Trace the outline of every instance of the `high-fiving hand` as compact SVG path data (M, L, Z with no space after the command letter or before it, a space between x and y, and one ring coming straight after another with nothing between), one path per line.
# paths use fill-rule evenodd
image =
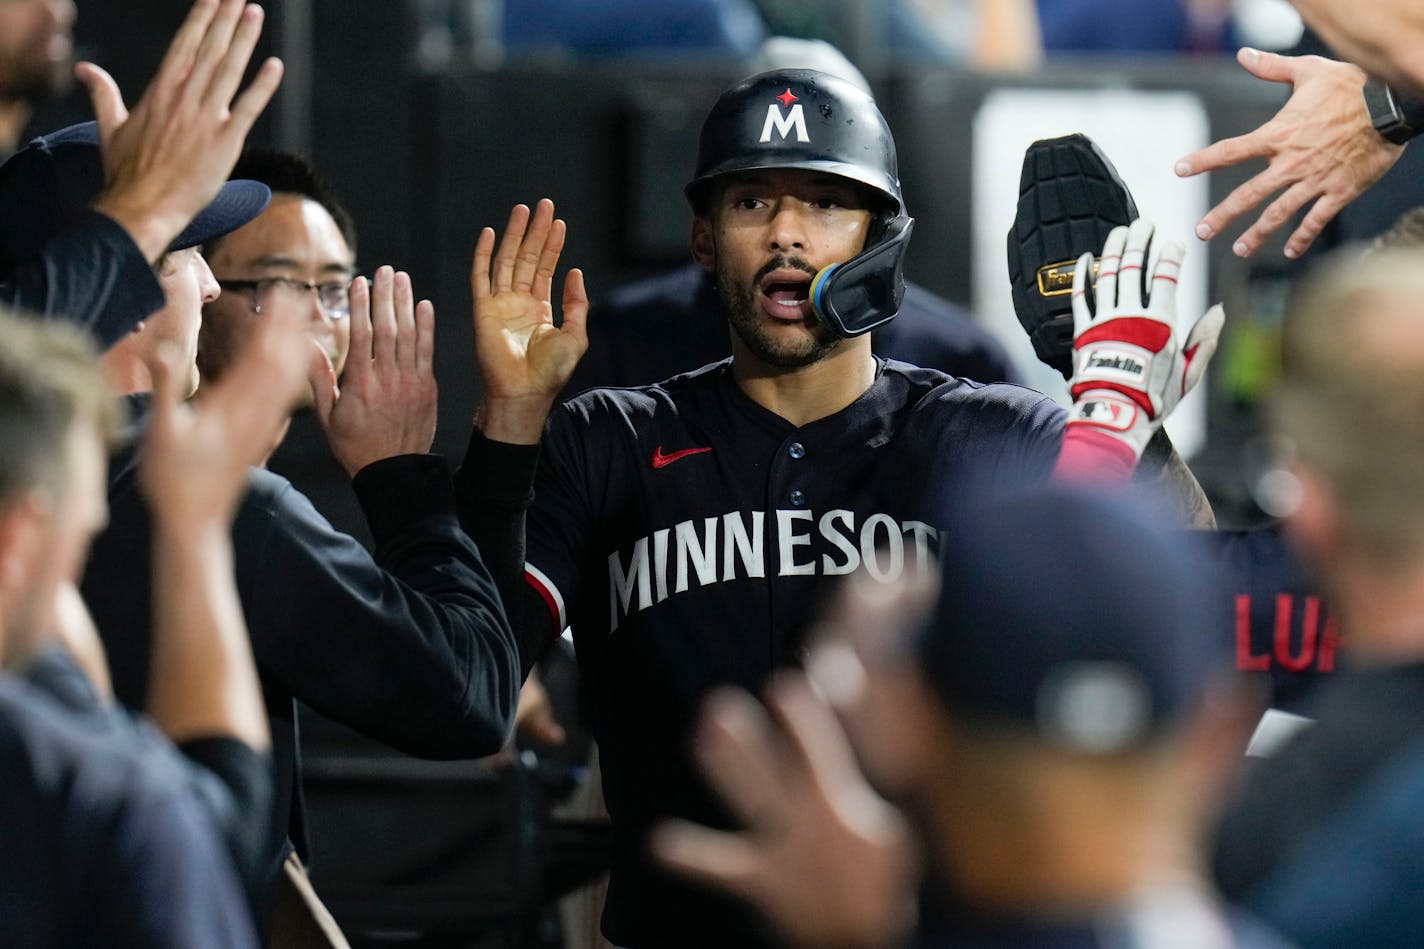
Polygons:
M484 399L477 422L487 437L499 441L531 444L537 441L545 418L587 347L586 320L589 305L581 270L569 270L563 285L561 324L556 326L551 298L554 276L566 235L565 222L554 218L554 204L543 198L532 212L523 204L514 207L496 251L494 229L483 228L477 241L470 277L474 303L473 323L477 363L484 379Z
M116 83L104 69L90 62L76 65L76 75L87 89L95 112L107 184L94 206L124 227L150 261L155 261L190 221L218 194L241 152L247 133L276 90L282 74L282 63L273 57L265 61L246 90L237 91L262 29L262 7L239 0L197 0L170 46L155 77L130 113Z
M384 265L376 270L373 284L361 276L352 281L350 296L350 351L339 390L329 360L319 346L312 383L316 414L325 431L334 455L351 477L372 462L401 455L428 453L435 437L438 396L433 370L435 319L433 305L427 300L415 301L410 276Z
M1076 263L1072 294L1075 329L1073 376L1069 384L1074 403L1069 424L1089 426L1129 445L1139 457L1154 432L1199 379L1216 348L1225 315L1219 304L1209 309L1180 341L1177 330L1176 288L1185 248L1180 241L1167 241L1156 264L1148 275L1148 252L1155 229L1151 222L1140 218L1128 228L1115 228L1103 248L1093 307L1087 301L1093 255L1086 252Z
M1257 159L1266 159L1267 166L1237 188L1201 220L1196 235L1206 241L1223 232L1232 221L1255 207L1266 205L1256 221L1232 243L1237 256L1250 256L1276 231L1309 203L1310 209L1284 245L1287 258L1303 254L1342 208L1370 187L1398 161L1404 147L1390 143L1373 128L1362 93L1367 74L1357 66L1316 56L1287 56L1248 49L1241 50L1237 58L1255 77L1292 86L1290 99L1272 119L1248 134L1224 139L1185 157L1176 165L1179 176L1191 176Z

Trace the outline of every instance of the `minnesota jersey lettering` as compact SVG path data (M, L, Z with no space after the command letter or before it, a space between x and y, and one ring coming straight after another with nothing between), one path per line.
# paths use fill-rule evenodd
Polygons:
M743 512L729 512L721 516L681 522L634 541L626 556L617 550L608 554L609 598L609 631L616 631L623 618L693 588L741 578L767 577L766 512L752 511L749 524ZM864 566L870 575L888 582L901 576L907 563L907 545L916 568L927 567L938 543L939 531L925 521L913 520L900 521L882 512L866 517L857 531L855 512L840 508L817 516L812 510L775 510L777 530L776 559L772 575L782 577L850 574ZM818 538L835 550L818 556L810 550ZM721 571L717 571L719 530L721 534Z
M985 386L892 361L876 360L873 383L856 401L830 416L799 427L747 399L726 361L682 374L655 386L587 390L554 411L545 430L527 522L526 577L530 591L518 612L531 639L568 624L581 668L582 697L600 745L605 797L615 826L632 828L614 843L608 934L623 945L764 946L764 942L714 929L695 903L648 869L640 845L649 817L699 814L707 799L687 766L688 729L708 691L724 684L759 692L778 667L796 661L806 633L840 579L862 570L883 580L904 575L952 540L938 531L944 503L990 478L999 485L1048 477L1058 453L1066 414L1050 398L1017 386ZM770 103L780 109L788 148L798 136L793 107L801 104L811 137L819 114L805 102ZM768 98L762 98L744 135L761 132ZM775 121L766 132L782 148Z

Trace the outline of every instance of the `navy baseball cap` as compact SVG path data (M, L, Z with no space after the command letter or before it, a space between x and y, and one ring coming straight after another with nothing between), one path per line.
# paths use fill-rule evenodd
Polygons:
M1129 498L1057 485L955 505L962 514L952 520L941 541L942 586L939 601L918 642L922 672L952 716L1033 731L1046 744L1079 753L1108 754L1140 747L1187 720L1230 663L1223 644L1213 642L1205 620L1223 589L1210 560L1170 517Z
M0 166L0 273L7 273L18 263L36 254L53 235L78 222L105 185L96 123L91 121L68 127L33 140ZM247 180L226 181L216 197L188 225L169 246L170 251L193 247L235 230L261 213L270 201L271 192L263 183Z

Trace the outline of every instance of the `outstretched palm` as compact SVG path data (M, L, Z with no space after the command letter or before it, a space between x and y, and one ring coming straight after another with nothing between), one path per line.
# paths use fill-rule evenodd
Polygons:
M551 295L554 274L567 231L563 220L555 220L553 202L543 198L532 213L525 204L514 207L496 253L494 229L484 228L478 239L471 272L476 358L484 380L486 401L528 401L552 404L587 347L586 322L588 303L581 270L570 270L565 280L562 298L562 325L555 325Z

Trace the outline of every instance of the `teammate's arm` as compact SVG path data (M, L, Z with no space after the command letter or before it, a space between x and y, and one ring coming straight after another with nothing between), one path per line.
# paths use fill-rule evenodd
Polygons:
M476 244L470 277L474 305L473 322L476 361L484 383L483 400L477 412L470 447L455 481L463 525L484 553L495 576L520 645L523 671L527 672L559 629L541 597L524 582L525 513L532 502L538 448L549 414L587 346L586 321L588 302L581 271L574 269L564 279L561 323L556 326L551 296L554 276L566 235L566 223L554 217L554 203L543 198L533 210L517 204L497 245L493 228L483 228Z
M237 91L262 29L263 10L240 0L198 0L178 30L155 77L131 112L127 109L118 86L106 71L92 63L79 63L74 72L88 92L97 119L107 186L80 222L50 239L33 258L17 262L0 287L0 301L44 316L78 321L94 332L105 349L126 335L136 321L162 308L165 299L150 267L194 216L211 201L228 177L251 127L276 90L283 70L279 59L265 59L245 91Z
M253 487L263 501L246 505L237 525L253 548L264 552L263 588L278 583L290 596L256 586L248 592L266 621L252 626L275 640L262 644L266 672L318 711L410 753L438 758L492 753L503 744L514 716L520 670L516 646L492 577L471 540L460 528L452 482L444 459L430 453L436 422L437 394L433 371L434 310L428 301L417 301L408 275L381 266L371 282L354 280L351 295L351 351L339 390L329 363L320 353L312 368L315 409L335 456L348 473L375 540L375 560L354 540L336 531L281 479L263 477ZM327 675L314 678L306 672L312 662L331 667ZM329 664L333 652L344 656L340 664Z
M1424 9L1414 0L1373 0L1369 3L1356 3L1343 0L1290 0L1305 22L1330 48L1349 60L1357 63L1374 75L1403 87L1416 95L1424 95Z
M1186 527L1202 530L1213 530L1216 526L1214 511L1202 486L1166 435L1165 429L1160 429L1149 442L1133 476L1134 483L1154 489L1154 494Z

